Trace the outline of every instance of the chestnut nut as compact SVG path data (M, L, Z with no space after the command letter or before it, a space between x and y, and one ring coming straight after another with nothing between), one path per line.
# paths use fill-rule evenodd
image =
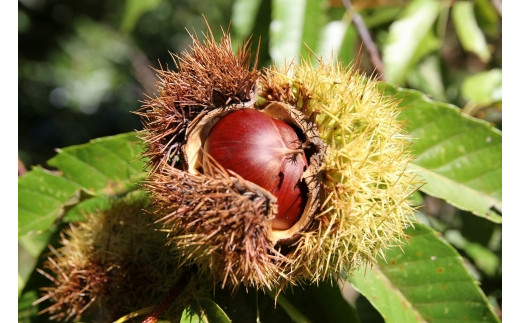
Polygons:
M233 171L245 179L258 185L273 194L277 199L278 213L272 223L272 230L287 230L295 224L301 215L305 207L307 199L307 189L305 184L302 180L302 176L308 164L299 138L295 130L285 122L274 118L254 109L246 108L229 113L220 119L211 130L204 144L204 152L209 155L225 169Z

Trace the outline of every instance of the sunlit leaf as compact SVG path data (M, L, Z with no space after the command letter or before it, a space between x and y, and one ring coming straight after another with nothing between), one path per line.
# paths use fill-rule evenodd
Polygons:
M156 8L161 2L161 0L127 0L125 3L125 7L122 21L121 22L121 30L125 32L129 32L133 30L139 19L143 14Z
M453 6L452 13L453 22L459 39L464 49L475 54L484 62L488 62L491 58L491 54L486 42L484 35L477 23L474 10L474 1L456 1Z
M325 12L327 5L327 0L306 0L304 1L300 1L301 5L305 4L304 20L302 26L302 40L301 38L302 45L301 49L308 47L315 51L319 44L322 40L323 34L322 30L324 29L327 23Z
M402 12L402 7L403 3L401 3L397 6L393 7L389 7L378 5L374 6L373 10L363 11L358 13L362 15L365 25L370 29L386 24L390 23L398 18L400 13ZM354 6L358 7L355 2Z
M350 22L344 35L339 53L338 54L338 59L343 62L345 66L350 64L354 62L357 58L359 54L358 49L359 37L357 31L352 22Z
M436 100L446 101L447 99L445 94L445 90L442 77L441 63L440 58L436 55L430 55L417 65L416 68L410 71L407 77L408 82L412 87L432 96Z
M183 311L182 316L180 322L183 323L231 323L231 321L225 312L214 302L209 299L205 298L197 301L197 305L191 305Z
M405 122L405 126L413 142L412 149L415 159L410 166L426 184L420 189L433 196L444 199L453 205L461 209L466 210L497 223L501 223L502 195L502 133L487 122L462 114L458 108L448 104L431 100L419 91L397 88L388 84L384 86L386 94L401 99L401 106L405 107L401 114L401 119Z
M323 30L319 43L317 45L316 54L319 56L329 60L334 57L337 57L340 52L344 40L348 30L355 27L351 24L350 24L345 21L341 20L332 21L327 24Z
M139 157L142 147L135 137L135 133L129 133L115 136L96 139L87 144L69 147L62 150L58 150L58 154L47 162L48 164L57 168L64 174L64 177L69 179L84 188L95 193L110 194L118 194L134 187L138 181L142 178L143 162Z
M501 25L500 18L493 4L494 0L475 0L475 14L479 25L486 34L491 37L497 37L501 29Z
M463 82L461 91L465 99L472 103L483 105L491 104L502 100L502 69L492 69L492 70L481 72L467 77Z
M26 235L19 237L18 242L18 296L20 297L23 289L26 285L38 261L38 259L43 250L47 248L49 240L55 232L55 230L47 230L41 233Z
M405 78L407 70L412 67L413 61L419 59L416 54L420 47L421 43L428 32L432 28L433 24L439 13L441 2L434 0L417 0L409 3L402 17L398 20L394 21L390 27L388 38L384 47L382 56L386 75L388 81L398 84L402 84Z
M423 38L418 45L417 49L412 56L409 63L409 66L414 66L414 68L407 71L409 73L416 69L418 64L426 57L429 55L431 56L436 54L435 52L440 46L440 41L437 36L435 36L434 32L430 29Z
M52 171L46 170L41 167L35 167L19 179L18 186L18 223L19 247L24 260L23 266L19 268L19 293L24 287L41 252L46 248L53 231L53 224L64 216L71 209L78 213L81 202L86 202L86 206L81 209L86 210L89 205L88 200L95 196L94 200L96 208L100 205L98 200L104 200L106 196L115 196L137 188L137 184L143 177L143 161L139 159L139 154L142 148L134 132L115 136L96 139L86 144L68 147L60 150L57 156L48 161L49 165L57 167L60 171Z
M353 323L360 322L358 315L355 310L345 299L341 294L340 287L335 284L331 286L330 282L325 282L318 286L312 285L290 289L284 292L278 297L277 301L280 305L290 316L296 322L303 322L306 320L312 322L349 322Z
M406 232L409 236L406 243L402 248L396 247L389 250L385 253L386 261L380 260L378 264L371 269L356 271L349 279L355 288L367 298L378 310L387 322L405 323L410 322L500 322L477 283L463 265L462 259L455 249L438 237L438 233L422 224L415 224L415 228L409 228Z
M231 19L234 32L238 35L239 39L247 38L252 32L255 22L259 8L260 8L261 0L238 0L233 2Z
M97 194L106 195L117 195L136 188L138 183L144 176L142 171L144 163L139 157L142 148L134 132L115 136L96 139L87 144L73 146L59 150L57 155L48 161L49 165L56 167L59 171L51 172L37 166L19 179L18 188L18 207L19 215L18 219L19 235L23 235L32 231L37 232L43 232L69 209L85 199Z
M302 41L305 12L305 0L272 0L272 18L270 26L269 44L271 59L277 64L281 66L287 61L297 60L300 54L300 50Z
M500 261L498 256L487 248L478 243L467 241L458 230L449 230L444 233L446 238L450 243L459 249L464 251L467 255L475 263L476 267L483 271L487 276L492 276L496 274L500 266Z
M282 66L285 62L298 61L303 49L307 46L313 50L315 50L320 39L322 29L326 23L325 10L327 4L325 0L290 0L286 1L278 0L272 1L272 19L270 27L269 43L270 52L273 62Z
M261 291L250 289L250 287L247 291L242 287L232 293L227 289L222 289L218 288L215 292L215 302L223 309L233 322L291 322L291 319L286 312L280 305L276 305L272 296L267 295Z
M45 170L40 167L36 167L19 179L18 186L18 235L24 235L31 232L39 233L47 229L57 218L63 214L65 205L69 201L73 201L82 189L81 185L58 174Z

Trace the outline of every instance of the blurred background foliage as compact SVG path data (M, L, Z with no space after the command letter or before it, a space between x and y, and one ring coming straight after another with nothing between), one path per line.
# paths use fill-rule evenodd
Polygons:
M42 164L55 153L53 149L85 142L93 138L140 129L139 119L129 112L137 109L145 94L152 95L156 75L150 67L168 66L174 68L170 54L184 51L190 43L187 31L199 33L205 29L204 15L217 37L220 33L219 26L231 30L234 46L252 34L254 47L260 42L260 66L283 62L305 51L307 46L318 55L330 56L333 51L346 65L357 58L361 42L352 19L340 0L241 1L223 0L188 1L184 0L114 0L110 1L90 0L75 2L60 0L20 0L18 4L19 54L19 156L27 166ZM501 18L491 0L461 1L443 1L365 0L353 2L354 10L361 15L381 54L387 80L398 85L418 89L436 99L463 107L468 113L487 119L500 127L501 113ZM361 50L361 67L371 74L374 69L365 46Z
M376 71L366 45L362 41L354 21L357 15L362 18L381 56L385 80L396 85L419 90L433 99L457 105L465 113L489 121L501 130L502 108L502 33L501 2L497 0L454 1L446 0L353 0L351 10L345 10L345 0L204 0L200 1L178 0L92 0L76 1L54 0L19 0L18 5L18 105L18 157L28 169L35 165L47 166L44 162L55 155L55 149L85 142L94 138L142 129L139 118L131 112L140 108L140 100L154 93L156 77L152 68L167 67L174 69L172 54L187 50L191 42L188 32L199 34L206 30L205 16L216 37L229 28L235 46L252 35L253 49L259 48L259 66L280 65L286 60L294 60L308 49L326 59L335 56L346 65L355 62L370 76ZM424 205L418 218L442 233L461 253L493 305L500 309L501 297L501 226L463 212L440 200L424 195L417 197ZM377 312L364 311L367 321L371 315L377 317ZM360 298L358 308L371 306Z

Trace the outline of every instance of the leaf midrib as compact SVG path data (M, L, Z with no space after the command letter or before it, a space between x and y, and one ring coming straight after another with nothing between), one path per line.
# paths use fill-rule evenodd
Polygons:
M421 314L415 307L401 291L398 286L395 285L384 273L380 268L379 266L374 266L372 270L373 270L374 275L379 276L379 278L382 281L394 291L395 295L401 299L403 303L407 305L410 310L414 315L414 316L418 318L418 322L427 322L423 318ZM385 318L386 321L389 318Z
M412 162L409 166L412 170L415 170L423 173L427 173L432 176L444 181L452 183L456 187L463 191L467 191L469 193L479 196L488 200L491 205L501 209L501 201L491 196L480 191L478 191L468 186L453 180L447 177L442 175L435 172L430 169L426 168Z

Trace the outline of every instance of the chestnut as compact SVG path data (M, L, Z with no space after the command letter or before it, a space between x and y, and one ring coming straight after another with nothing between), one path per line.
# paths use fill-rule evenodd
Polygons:
M278 213L272 223L272 229L277 230L286 230L292 227L299 219L305 207L307 200L307 192L306 185L302 180L302 176L308 164L299 138L295 130L287 123L267 115L255 109L247 108L234 111L221 118L210 131L204 145L204 152L209 155L224 169L233 171L245 179L258 185L273 194L277 199Z

